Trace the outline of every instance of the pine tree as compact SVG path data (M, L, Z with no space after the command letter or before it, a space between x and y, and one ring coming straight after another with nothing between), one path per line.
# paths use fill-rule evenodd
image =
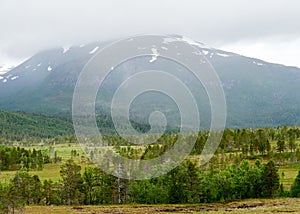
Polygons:
M291 190L290 192L292 197L300 197L300 171L299 171L297 176L292 186L291 185Z
M278 150L281 154L283 152L285 148L285 144L284 140L278 140L277 145L277 152Z
M92 195L93 189L96 185L96 184L94 176L93 169L91 167L87 167L89 168L86 168L83 174L84 187L85 191L85 204L91 204L93 203L93 199Z
M62 198L65 204L69 205L77 203L79 203L78 198L80 191L82 187L82 180L80 172L81 168L82 167L78 165L73 162L73 160L68 160L66 164L62 165L60 172L62 179L62 189L63 187L62 194Z
M274 197L276 192L279 188L280 184L279 181L279 177L278 170L275 165L274 162L275 161L269 161L265 166L262 173L262 179L263 195L266 197Z

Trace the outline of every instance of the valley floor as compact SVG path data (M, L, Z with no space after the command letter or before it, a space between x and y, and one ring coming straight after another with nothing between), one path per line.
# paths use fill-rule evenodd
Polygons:
M235 214L241 213L245 214L250 213L300 213L300 199L257 199L247 200L232 202L224 204L219 203L215 204L184 205L125 205L91 206L29 206L25 207L25 213L36 214L42 213L46 214L50 214L81 213L81 214L88 213L119 213L134 214L157 213L200 213L204 212L215 213L230 213Z

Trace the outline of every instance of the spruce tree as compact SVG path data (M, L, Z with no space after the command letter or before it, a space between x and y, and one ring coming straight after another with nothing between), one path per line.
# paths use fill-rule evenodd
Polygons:
M270 160L265 166L262 173L262 179L263 195L266 197L274 197L276 192L279 188L280 184L279 181L279 177L278 170L275 165L274 161Z
M291 190L290 192L292 197L300 197L300 171L299 171L297 176L292 186L291 185Z

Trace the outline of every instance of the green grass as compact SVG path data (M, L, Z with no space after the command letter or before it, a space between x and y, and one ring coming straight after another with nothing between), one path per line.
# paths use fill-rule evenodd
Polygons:
M294 181L296 177L297 176L300 169L299 167L295 167L297 168L279 168L279 173L281 180L281 181L283 184L285 188L286 189L290 189L290 188ZM284 176L282 176L282 171L284 174Z
M50 179L54 181L58 181L60 178L60 165L56 164L49 164L45 165L43 170L39 171L30 171L29 174L34 175L38 175L41 180L43 180Z
M0 183L9 183L10 179L13 178L13 177L17 171L1 171L0 174Z

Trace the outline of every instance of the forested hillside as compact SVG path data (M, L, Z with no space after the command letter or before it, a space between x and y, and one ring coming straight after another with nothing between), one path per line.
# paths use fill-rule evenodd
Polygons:
M70 117L49 117L41 115L31 114L18 112L14 112L0 111L0 134L1 138L13 140L19 140L27 138L49 138L58 136L69 135L73 133L73 128Z
M21 112L15 112L1 111L0 109L0 139L12 140L16 140L18 141L27 139L53 138L59 136L64 136L73 135L74 133L72 118L70 115L62 116L47 116L38 114L34 114ZM97 123L101 134L106 135L117 135L111 117L104 115L97 115ZM132 126L137 130L141 132L147 132L150 128L149 124L138 123L134 121L131 121ZM175 128L168 127L166 132L170 133L172 132L176 132L177 129Z

